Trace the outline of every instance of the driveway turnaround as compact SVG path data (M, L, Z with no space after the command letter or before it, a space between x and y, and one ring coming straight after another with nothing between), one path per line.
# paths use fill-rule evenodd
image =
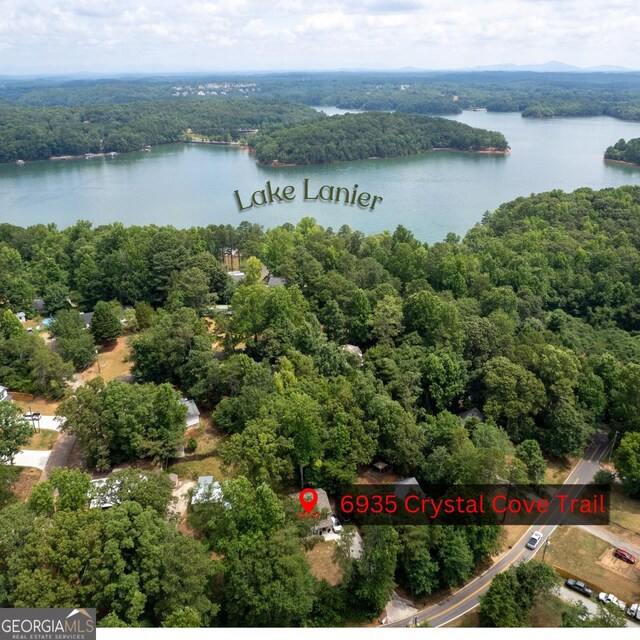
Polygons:
M48 415L41 415L39 420L28 420L33 423L33 424L36 429L42 429L59 431L61 427L67 419L61 417Z
M15 455L14 461L15 466L33 467L44 470L47 462L51 454L51 450L24 450Z

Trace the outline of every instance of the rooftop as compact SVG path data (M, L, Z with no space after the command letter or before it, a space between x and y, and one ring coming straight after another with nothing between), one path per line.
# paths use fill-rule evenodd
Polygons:
M316 513L320 516L313 521L314 528L320 529L327 528L331 528L333 524L331 520L331 507L328 496L325 490L320 488L315 488L318 498L318 499L312 513ZM300 492L296 492L288 495L293 499L297 501L299 500Z
M187 423L192 419L200 417L200 412L194 400L186 398L181 398L180 402L187 407Z
M191 503L193 505L223 501L224 497L223 491L220 483L214 480L213 476L200 476L197 481L192 494ZM231 504L225 501L223 503L226 508L231 508Z
M470 409L463 412L458 415L462 420L466 420L472 418L476 418L481 421L484 422L486 418L484 414L476 406Z

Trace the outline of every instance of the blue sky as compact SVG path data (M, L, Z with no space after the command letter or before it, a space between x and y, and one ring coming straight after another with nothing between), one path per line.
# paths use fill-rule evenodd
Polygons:
M640 57L640 13L637 0L362 0L318 2L307 0L0 0L0 74L39 74L77 72L215 71L362 68L390 69L408 66L431 69L460 68L511 62L517 64L541 63L553 59L580 66L611 64L635 68Z

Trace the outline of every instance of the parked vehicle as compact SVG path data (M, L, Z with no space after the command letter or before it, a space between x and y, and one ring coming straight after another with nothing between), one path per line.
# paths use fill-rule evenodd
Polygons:
M593 593L593 589L588 586L584 582L570 578L566 580L565 585L568 588L583 594L587 597L590 598Z
M638 603L634 603L627 609L626 614L633 618L640 620L640 607Z
M334 533L339 533L341 532L343 527L339 520L335 515L331 515L332 527Z
M608 604L610 603L615 605L623 611L625 611L626 607L626 603L619 600L616 596L612 594L608 594L605 592L601 592L598 596L598 600L604 604Z
M614 556L630 564L636 564L636 557L629 552L623 549L617 548L614 552Z
M535 531L529 540L526 545L527 548L533 550L538 546L544 535L540 531Z

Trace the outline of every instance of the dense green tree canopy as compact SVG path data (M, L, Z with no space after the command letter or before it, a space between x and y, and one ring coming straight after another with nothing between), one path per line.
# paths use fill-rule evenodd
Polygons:
M103 470L121 462L147 458L158 461L173 457L182 439L186 426L186 407L180 403L180 395L167 384L158 385L128 384L116 380L105 384L101 378L97 378L78 388L74 394L60 405L57 413L67 418L63 429L77 436L88 459L89 464Z
M396 582L420 598L468 580L483 559L497 550L498 527L386 528L365 532L363 557L344 561L343 588L320 585L312 576L303 552L305 532L285 495L304 481L336 495L376 459L390 463L397 474L445 484L541 481L547 456L581 454L596 429L619 430L619 446L612 456L626 489L633 494L637 478L636 434L640 433L640 317L636 309L640 283L640 188L622 187L599 191L549 192L504 204L461 239L452 235L433 245L423 244L404 228L368 236L347 228L324 229L308 218L264 232L255 224L185 229L78 224L63 230L39 225L26 229L0 224L0 244L22 263L12 274L39 294L55 283L92 308L100 299L135 305L139 333L131 338L134 384L93 382L77 389L59 410L68 417L66 429L77 433L91 463L105 468L140 459L160 462L172 456L183 436L185 420L179 394L187 394L208 410L224 441L217 453L234 480L223 484L224 500L194 510L189 522L213 555L200 567L201 551L194 551L194 565L181 580L201 584L196 572L209 576L201 605L164 583L161 602L151 595L159 546L145 525L167 515L170 497L167 484L134 472L108 481L119 498L113 516L92 515L78 476L51 478L34 489L26 511L9 504L0 514L0 597L4 601L54 603L69 602L85 584L46 538L42 557L30 546L28 562L7 567L30 530L87 531L71 555L93 557L112 533L120 543L139 524L153 561L148 569L109 545L109 570L99 566L108 594L97 603L104 624L210 624L214 619L212 601L222 603L217 619L226 624L310 624L322 619L340 623L377 616ZM51 353L40 336L28 334L14 315L14 303L5 302L0 319L0 383L20 392L64 394L69 370L59 353ZM536 592L548 589L545 576L530 576L522 571L499 578L482 611L487 624L526 624L526 611ZM220 264L229 247L254 257L250 281L231 285ZM202 317L210 295L231 303L232 316ZM272 289L258 281L258 260L287 283ZM80 334L77 319L61 310L54 324ZM169 536L181 563L193 544ZM462 420L461 412L474 408L476 417ZM36 576L45 586L38 600Z
M22 417L22 413L19 407L7 401L0 402L0 464L13 463L14 456L21 451L34 433L33 425Z
M634 164L640 164L640 138L635 138L627 141L622 139L606 149L605 154L606 159L622 161Z
M273 127L259 133L248 142L260 163L317 164L326 162L409 155L439 148L449 148L467 151L477 151L487 149L503 151L507 149L507 141L501 133L483 130L450 120L397 113L367 113L363 114L347 114L293 125Z

